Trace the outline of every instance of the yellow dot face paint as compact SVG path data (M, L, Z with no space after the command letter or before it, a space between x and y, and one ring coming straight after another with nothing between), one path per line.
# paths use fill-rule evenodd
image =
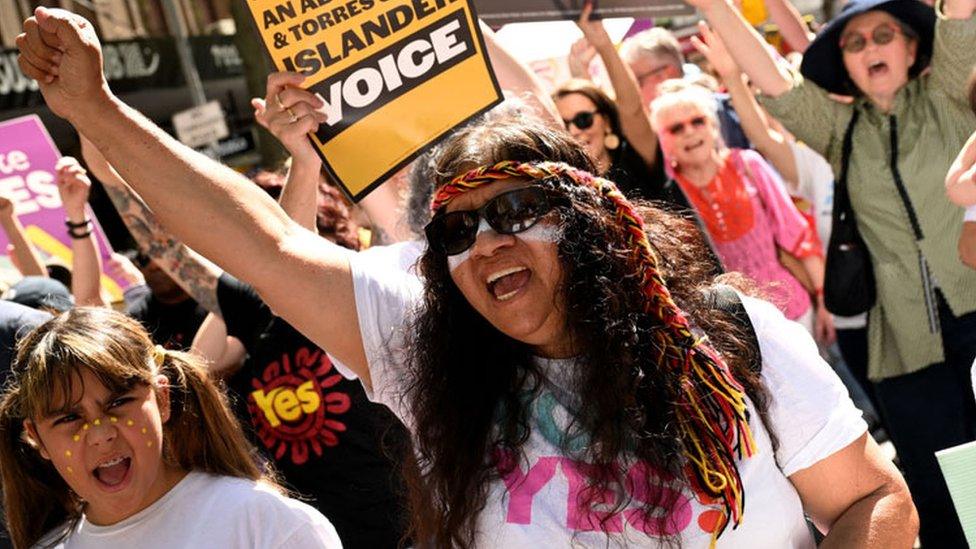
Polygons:
M128 426L130 427L134 425L134 421L130 419L126 420L126 426Z
M68 466L66 469L67 473L69 474L73 474L73 472L74 472L72 467Z
M141 429L141 433L143 434L147 434L147 429L146 427L142 427Z
M90 425L88 423L84 423L82 427L82 430L86 431L90 429Z
M93 422L94 425L97 426L101 425L101 419L95 419Z
M74 442L76 442L80 441L80 435L77 434L72 437Z
M151 441L147 441L147 447L151 447L153 446L153 442Z
M66 457L70 458L73 455L71 451L70 450L66 450L65 453Z
M114 417L115 416L110 416L109 419L110 422L114 424L118 422L118 418Z

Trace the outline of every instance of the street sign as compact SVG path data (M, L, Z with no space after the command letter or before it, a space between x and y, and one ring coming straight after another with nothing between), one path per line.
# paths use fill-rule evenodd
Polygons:
M229 130L223 113L218 101L214 101L176 113L173 117L173 122L178 140L190 147L200 147L214 143L229 136Z

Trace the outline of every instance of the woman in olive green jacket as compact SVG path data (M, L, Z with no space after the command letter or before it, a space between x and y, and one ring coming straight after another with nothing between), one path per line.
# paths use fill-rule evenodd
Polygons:
M701 10L764 97L763 101L769 112L800 139L827 158L839 174L843 136L854 123L849 167L848 188L857 223L871 256L877 287L877 301L869 314L868 347L869 370L921 518L921 537L924 547L966 546L933 453L937 450L976 438L976 412L967 373L976 351L976 271L963 266L956 253L964 212L948 200L942 183L954 157L976 126L976 119L968 107L965 82L976 60L976 0L947 0L935 11L917 0L852 0L808 47L799 75L777 64L755 32L726 0L687 0ZM854 96L853 102L835 101L829 94Z

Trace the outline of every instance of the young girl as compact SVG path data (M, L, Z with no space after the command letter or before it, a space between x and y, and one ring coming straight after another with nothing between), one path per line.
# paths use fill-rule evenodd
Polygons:
M192 355L156 348L137 321L104 308L76 308L42 325L20 342L14 368L14 380L0 404L0 464L7 524L16 547L182 547L199 546L244 547L341 547L331 523L310 506L287 498L256 466L242 432L221 394Z

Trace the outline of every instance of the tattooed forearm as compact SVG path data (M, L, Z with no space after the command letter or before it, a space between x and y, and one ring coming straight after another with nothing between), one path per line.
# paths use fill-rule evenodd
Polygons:
M172 278L204 308L216 314L221 315L216 292L218 279L222 271L218 267L186 246L167 232L158 222L149 207L122 182L103 182L106 192L141 250L150 257Z

